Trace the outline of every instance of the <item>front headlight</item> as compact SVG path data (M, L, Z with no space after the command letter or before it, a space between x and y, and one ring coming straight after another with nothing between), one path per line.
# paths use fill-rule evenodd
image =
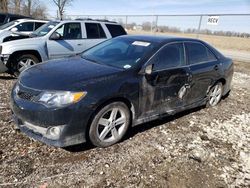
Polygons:
M66 106L70 104L76 103L86 96L87 92L74 92L66 91L50 92L46 91L46 92L41 93L38 97L36 101L43 104L48 107L61 107Z

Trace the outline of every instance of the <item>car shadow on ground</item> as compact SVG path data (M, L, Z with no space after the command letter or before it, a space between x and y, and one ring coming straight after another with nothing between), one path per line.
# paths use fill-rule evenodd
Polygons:
M192 109L177 113L178 114L162 117L156 120L150 121L146 123L143 123L134 127L130 127L130 128L125 136L122 140L121 142L125 140L127 140L139 133L141 133L155 127L165 124L174 120L190 114L198 111L204 108L205 108L205 106L201 106ZM76 145L63 148L64 149L67 151L72 152L82 152L88 150L96 148L88 141L87 143Z
M13 80L18 79L16 77L9 75L1 75L0 78L0 80Z

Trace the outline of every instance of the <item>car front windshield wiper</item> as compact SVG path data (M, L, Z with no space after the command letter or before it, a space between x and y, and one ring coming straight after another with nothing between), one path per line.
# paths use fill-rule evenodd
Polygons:
M85 56L81 56L82 58L88 61L90 61L94 63L101 64L99 62L95 60Z

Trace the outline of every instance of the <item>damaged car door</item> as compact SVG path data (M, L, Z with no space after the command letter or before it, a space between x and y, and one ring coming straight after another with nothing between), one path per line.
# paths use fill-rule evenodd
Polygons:
M142 79L141 86L142 90L141 91L140 104L142 111L141 115L148 116L167 113L171 114L177 109L182 106L186 105L186 100L185 96L189 91L190 86L189 81L190 72L185 60L184 49L184 43L172 43L164 46L151 58L147 64L145 71L145 75ZM150 68L152 69L150 72Z

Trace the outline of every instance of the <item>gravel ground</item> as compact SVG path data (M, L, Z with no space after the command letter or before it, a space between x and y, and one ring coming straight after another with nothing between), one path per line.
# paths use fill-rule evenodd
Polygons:
M16 80L6 74L0 76L0 187L98 187L224 187L250 187L250 90L249 86L250 80L250 64L236 63L232 92L215 108L199 108L178 114L174 117L170 117L138 126L130 130L124 141L111 147L102 149L85 144L63 149L59 148L49 147L41 143L32 140L14 129L9 106L9 99L10 89Z

